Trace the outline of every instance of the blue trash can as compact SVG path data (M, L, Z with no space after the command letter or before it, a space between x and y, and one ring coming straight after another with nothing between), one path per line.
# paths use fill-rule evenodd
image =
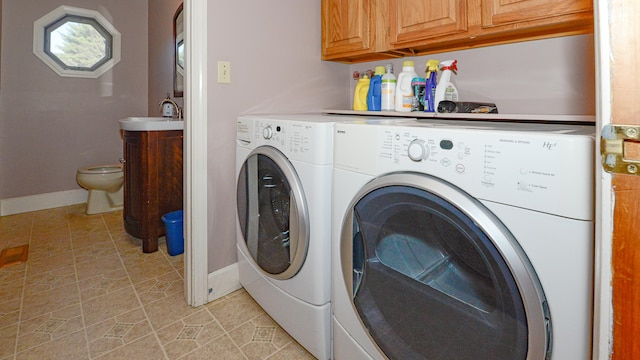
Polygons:
M184 253L183 221L183 210L173 211L162 216L162 220L165 225L167 250L169 255L174 256Z

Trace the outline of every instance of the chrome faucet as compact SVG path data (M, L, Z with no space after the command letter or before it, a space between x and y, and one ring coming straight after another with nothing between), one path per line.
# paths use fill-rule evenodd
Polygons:
M175 103L170 97L170 94L167 94L167 98L162 101L159 105L162 111L164 117L170 117L165 114L171 114L171 117L178 119L176 120L181 120L183 116L182 112L182 108ZM172 108L167 109L166 110L166 106L170 106Z

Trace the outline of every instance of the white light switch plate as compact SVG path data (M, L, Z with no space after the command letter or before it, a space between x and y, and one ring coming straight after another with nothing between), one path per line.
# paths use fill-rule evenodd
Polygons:
M226 61L218 61L218 83L231 83L231 75L230 62Z

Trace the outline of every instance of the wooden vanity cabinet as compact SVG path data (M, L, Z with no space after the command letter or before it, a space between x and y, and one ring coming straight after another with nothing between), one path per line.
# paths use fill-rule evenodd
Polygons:
M529 40L587 33L593 33L593 0L394 0L374 1L322 0L322 33L323 59L348 62L372 61L386 57L411 56Z
M144 253L156 252L158 248L158 237L165 235L165 228L161 218L165 214L183 208L183 130L171 130L167 131L123 131L124 147L124 208L123 213L125 230L132 236L141 239Z

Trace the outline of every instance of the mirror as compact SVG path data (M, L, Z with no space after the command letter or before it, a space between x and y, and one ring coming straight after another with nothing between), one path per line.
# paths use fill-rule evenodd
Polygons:
M184 41L184 35L183 8L183 4L180 4L174 16L173 28L174 40L174 89L174 97L183 97L184 81L184 50L185 46Z

